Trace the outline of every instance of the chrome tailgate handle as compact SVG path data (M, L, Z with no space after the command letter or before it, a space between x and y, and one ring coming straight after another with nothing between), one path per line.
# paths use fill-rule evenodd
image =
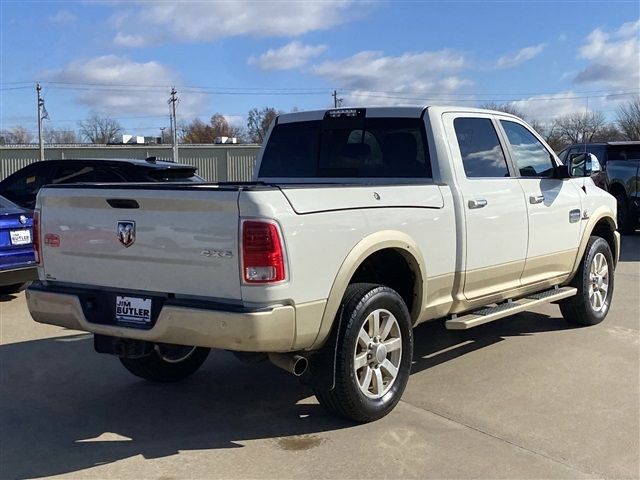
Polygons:
M485 207L488 203L486 199L473 199L468 201L468 205L469 209L477 209Z
M529 197L529 202L532 204L538 204L543 202L545 198L544 195L533 195Z

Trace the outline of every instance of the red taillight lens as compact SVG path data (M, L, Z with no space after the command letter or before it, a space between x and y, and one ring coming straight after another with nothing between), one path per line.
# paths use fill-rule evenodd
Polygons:
M32 241L34 250L34 255L36 263L40 265L41 263L41 255L40 232L40 211L35 211L33 215L33 223L32 227L33 239Z
M286 279L284 256L281 238L277 225L271 222L247 220L242 223L242 260L243 278L246 283L270 283L282 281Z

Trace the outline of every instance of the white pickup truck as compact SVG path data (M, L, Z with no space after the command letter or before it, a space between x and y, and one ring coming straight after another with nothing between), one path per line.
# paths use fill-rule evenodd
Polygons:
M267 358L310 383L320 403L335 414L365 422L385 416L399 401L410 375L413 347L412 327L429 320L442 319L450 330L468 329L527 309L544 302L557 302L566 321L589 326L603 320L609 310L619 249L615 198L595 186L589 176L596 159L588 153L564 165L534 130L518 118L501 112L451 107L390 107L337 109L279 115L258 158L253 183L189 184L86 184L43 187L37 199L35 230L40 279L27 290L28 307L35 321L94 333L95 350L117 355L129 372L153 381L178 381L199 369L211 348L226 349L248 359Z

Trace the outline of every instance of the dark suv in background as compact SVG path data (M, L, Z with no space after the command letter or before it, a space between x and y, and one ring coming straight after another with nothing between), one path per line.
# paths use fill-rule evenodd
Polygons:
M196 173L197 167L165 161L157 161L152 157L145 160L104 160L100 159L46 160L33 163L19 170L0 182L0 194L21 207L28 209L34 209L37 194L40 188L48 184L85 183L156 182L185 182L204 181Z
M568 147L558 154L564 164L570 159L585 152L594 154L599 160L602 171L594 173L593 180L599 187L605 189L616 198L618 205L618 230L623 234L632 234L638 226L640 214L640 141L628 141L624 142L611 142L580 144L575 144Z

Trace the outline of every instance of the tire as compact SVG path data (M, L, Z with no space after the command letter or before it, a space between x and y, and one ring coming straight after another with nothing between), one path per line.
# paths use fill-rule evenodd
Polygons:
M613 257L608 243L602 237L591 236L587 244L584 255L571 285L578 289L576 296L560 301L560 309L564 318L568 323L578 325L594 325L603 321L609 310L614 288L614 282ZM602 275L605 270L597 265L602 265L604 259L606 270L606 276ZM604 294L602 288L606 288Z
M627 200L624 194L620 192L615 192L613 195L617 202L617 217L618 231L623 235L630 235L634 234L636 227L636 223L632 217L631 217Z
M166 383L179 381L184 379L197 371L205 361L210 351L210 348L196 347L181 347L174 345L156 345L152 354L144 357L136 358L120 358L121 362L126 369L134 375L149 381Z
M359 422L370 422L381 418L388 414L400 400L409 378L413 352L413 334L410 316L404 301L396 291L382 285L358 283L348 286L335 322L340 321L341 333L338 338L335 372L335 385L333 389L313 389L320 404L328 411L341 417ZM356 370L356 355L361 366ZM380 327L375 329L376 321ZM395 378L392 373L396 369Z
M8 295L20 292L22 290L26 287L27 283L17 283L19 284L15 284L0 286L0 295Z

